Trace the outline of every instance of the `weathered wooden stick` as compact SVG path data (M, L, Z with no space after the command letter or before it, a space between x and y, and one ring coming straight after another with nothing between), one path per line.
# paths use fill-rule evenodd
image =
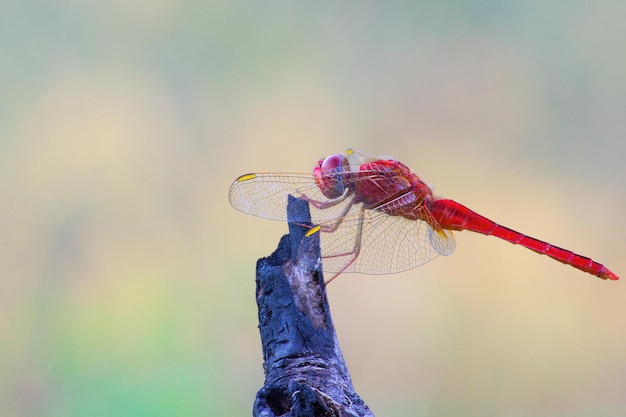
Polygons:
M324 278L319 270L320 256L319 240L316 234L303 240L310 224L310 213L307 201L290 197L287 206L290 233L282 238L276 250L270 257L258 259L256 276L256 297L258 306L259 324L264 358L265 384L257 393L253 411L254 417L290 416L294 417L343 416L373 416L372 412L355 392L334 329L324 287Z

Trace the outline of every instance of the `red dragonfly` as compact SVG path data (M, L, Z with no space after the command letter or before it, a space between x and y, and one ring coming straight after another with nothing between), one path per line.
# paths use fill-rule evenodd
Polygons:
M500 225L478 214L453 200L436 197L431 187L401 162L387 157L375 158L349 149L345 155L336 154L319 161L312 174L288 173L253 173L240 176L231 186L229 196L231 206L245 213L269 219L286 221L286 208L288 194L305 199L311 204L313 226L305 236L320 234L323 266L323 271L336 273L328 282L343 272L359 272L367 274L395 273L412 269L441 255L450 255L456 246L452 231L466 230L497 237L522 246L602 279L619 280L618 276L607 268L591 259L531 237Z

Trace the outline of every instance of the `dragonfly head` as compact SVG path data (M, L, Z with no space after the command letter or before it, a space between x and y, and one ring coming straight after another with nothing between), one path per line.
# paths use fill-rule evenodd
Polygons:
M313 169L313 174L317 185L325 196L331 199L337 198L344 194L346 185L343 180L342 173L344 170L349 169L349 163L345 155L335 154L318 161L318 165Z

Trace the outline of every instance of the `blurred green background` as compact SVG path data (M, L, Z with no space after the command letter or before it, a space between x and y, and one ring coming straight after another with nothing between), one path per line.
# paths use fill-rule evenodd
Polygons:
M241 215L227 204L228 185L239 175L251 171L310 171L319 158L353 147L370 153L395 155L436 186L437 193L454 199L503 224L601 261L620 275L626 274L626 52L626 3L619 1L579 2L284 2L128 1L93 1L12 2L3 5L0 23L0 416L247 416L256 392L264 383L254 295L254 262L272 252L287 225ZM328 287L337 334L358 392L377 416L623 416L626 412L626 283L608 283L495 238L458 233L456 253L403 274L386 276L343 275Z

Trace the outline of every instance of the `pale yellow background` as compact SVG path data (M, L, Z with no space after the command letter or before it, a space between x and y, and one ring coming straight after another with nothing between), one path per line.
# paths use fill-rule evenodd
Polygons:
M228 206L228 186L238 175L252 171L310 171L319 158L353 147L370 153L394 155L420 173L442 195L453 198L507 226L589 256L626 275L626 3L619 1L581 2L220 2L164 0L137 2L11 2L1 8L0 37L0 416L249 416L255 394L264 382L254 294L254 262L272 252L287 225L246 216ZM343 275L328 290L337 333L357 390L378 416L626 416L626 282L606 282L495 238L459 233L456 253L403 274L388 276Z

